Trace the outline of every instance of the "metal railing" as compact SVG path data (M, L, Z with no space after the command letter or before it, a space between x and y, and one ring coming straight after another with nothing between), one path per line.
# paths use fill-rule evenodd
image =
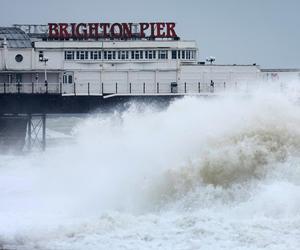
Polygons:
M165 82L163 83L159 82L155 83L145 82L140 83L136 82L124 83L125 82L105 83L106 82L98 83L74 83L70 84L56 83L51 83L47 84L43 83L0 83L0 94L51 94L71 96L88 96L97 95L101 96L110 95L176 95L205 94L221 93L227 91L247 91L252 86L245 82L236 83L216 82L203 83L199 81L200 82L186 82L178 84L174 82Z
M55 84L35 83L0 83L0 94L48 94L57 94L61 93L61 84Z

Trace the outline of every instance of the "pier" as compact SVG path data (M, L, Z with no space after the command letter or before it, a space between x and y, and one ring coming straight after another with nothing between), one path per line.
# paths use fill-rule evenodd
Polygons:
M172 99L187 96L208 97L222 95L229 92L245 93L256 87L255 83L286 82L300 77L300 69L283 70L277 69L263 70L255 63L242 65L238 64L215 64L216 59L212 56L204 61L198 61L198 50L196 41L182 39L176 32L174 22L158 23L114 23L102 25L98 23L51 23L47 25L25 24L15 25L11 27L0 27L0 144L2 148L24 148L30 150L38 144L43 151L46 147L46 125L47 115L52 114L58 115L88 113L99 110L106 111L117 108L124 108L126 103L131 101L142 102L158 102L162 104L168 104Z

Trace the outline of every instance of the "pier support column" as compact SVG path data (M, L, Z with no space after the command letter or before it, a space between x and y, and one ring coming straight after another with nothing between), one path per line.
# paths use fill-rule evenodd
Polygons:
M26 145L25 149L26 151L30 151L33 149L37 149L45 151L46 147L46 115L45 113L43 114L28 114L27 117L28 122L27 123L27 128Z
M26 115L9 114L1 115L0 113L0 152L13 151L22 151L25 145L26 131L28 120L28 119Z
M43 114L42 117L42 150L45 151L46 147L46 114Z
M28 114L27 130L27 144L29 152L31 150L32 142L32 125L31 127L32 121L32 115L30 114Z

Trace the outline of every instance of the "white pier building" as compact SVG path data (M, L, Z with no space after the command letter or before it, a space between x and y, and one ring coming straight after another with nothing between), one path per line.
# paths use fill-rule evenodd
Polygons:
M175 32L175 23L108 24L60 24L38 25L15 25L11 27L0 27L0 94L17 93L39 94L43 93L69 95L96 95L108 97L119 95L185 95L209 93L230 89L248 87L254 82L269 81L284 81L290 79L299 79L299 70L261 70L258 65L218 65L211 63L198 62L199 51L196 42L180 39Z

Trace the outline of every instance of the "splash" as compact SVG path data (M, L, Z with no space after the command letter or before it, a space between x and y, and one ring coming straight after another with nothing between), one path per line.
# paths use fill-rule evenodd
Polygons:
M26 156L1 156L0 167L0 241L4 246L20 249L91 249L95 248L106 249L112 244L116 250L120 247L149 249L154 247L164 249L190 249L201 245L219 247L223 244L225 249L235 247L253 248L285 246L283 242L274 242L271 231L281 236L290 230L291 249L299 246L295 235L300 232L295 223L300 221L300 180L300 110L295 100L280 94L257 93L250 96L234 96L215 98L185 98L175 101L164 111L133 104L124 112L116 112L112 114L95 114L82 120L78 119L75 128L72 119L72 133L55 132L55 127L61 122L66 130L67 120L56 120L50 132L57 141L61 135L63 143L53 144L45 154L34 153ZM236 233L248 226L250 231L235 237ZM264 241L255 235L258 231L264 236ZM194 238L194 243L186 241ZM284 220L286 226L280 226ZM195 239L201 239L201 244Z

